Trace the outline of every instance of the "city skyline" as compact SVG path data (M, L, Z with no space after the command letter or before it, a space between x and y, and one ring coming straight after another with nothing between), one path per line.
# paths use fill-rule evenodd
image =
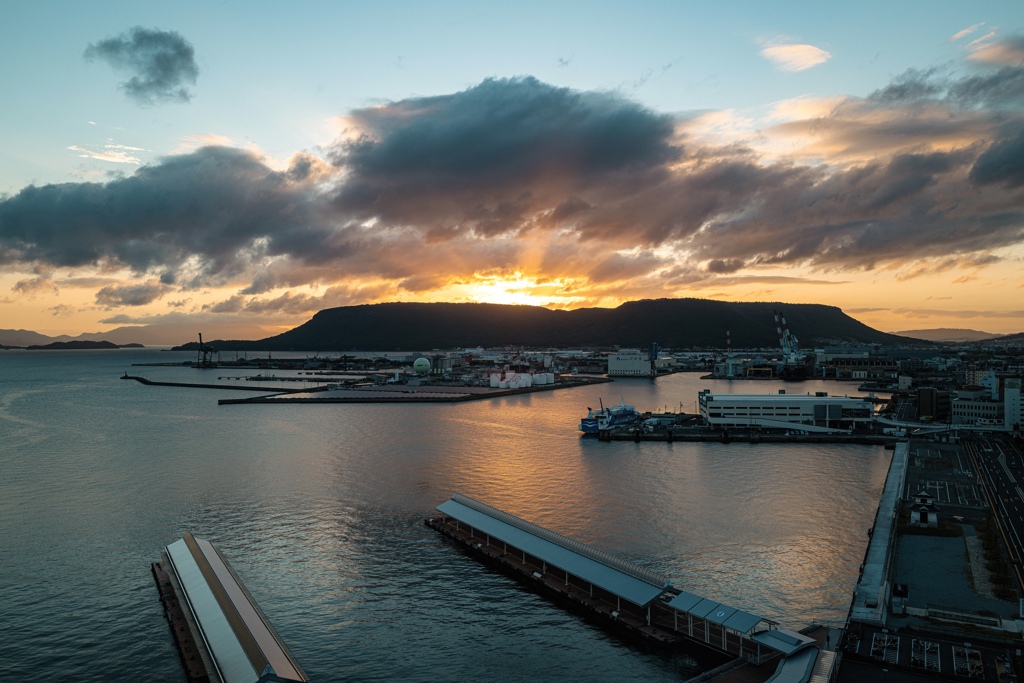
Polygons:
M325 307L392 301L472 301L577 308L664 297L830 304L880 331L947 327L1010 333L1024 331L1024 26L1016 3L996 2L977 7L919 2L835 8L800 3L781 10L750 2L731 12L677 3L522 5L469 4L354 6L309 2L291 6L186 3L170 6L35 4L0 8L0 51L10 79L0 172L0 327L70 335L135 324L245 325L273 334L298 325Z

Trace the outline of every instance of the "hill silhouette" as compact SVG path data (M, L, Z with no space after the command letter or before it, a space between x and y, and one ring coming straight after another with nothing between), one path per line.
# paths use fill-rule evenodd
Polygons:
M875 330L843 313L838 307L815 304L792 304L773 302L733 303L701 299L661 299L627 302L614 309L592 308L567 311L528 306L473 303L389 303L340 307L320 311L307 322L287 332L258 341L214 341L209 344L218 350L256 350L343 351L348 350L405 351L469 347L522 346L531 348L613 346L646 348L652 341L670 348L723 348L726 343L726 331L730 330L734 348L773 348L779 345L772 311L779 310L785 315L790 329L805 348L830 344L897 344L917 341Z

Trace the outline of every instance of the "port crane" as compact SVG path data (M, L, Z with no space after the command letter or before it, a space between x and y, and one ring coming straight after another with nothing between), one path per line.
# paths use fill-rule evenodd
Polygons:
M204 344L201 333L199 333L199 345L197 351L197 358L196 367L206 369L217 367L213 361L214 348L208 345Z
M779 341L783 356L780 377L784 379L794 380L807 379L813 370L813 358L801 351L798 339L789 329L782 311L773 310Z

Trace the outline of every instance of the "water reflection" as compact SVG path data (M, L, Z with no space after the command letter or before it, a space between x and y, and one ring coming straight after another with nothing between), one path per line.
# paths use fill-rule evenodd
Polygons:
M181 675L147 571L163 546L190 530L220 546L305 668L317 680L427 680L503 677L511 660L526 678L674 680L680 663L638 651L459 553L420 522L456 490L669 576L681 587L799 627L812 619L837 621L844 615L888 463L886 452L873 447L605 442L580 438L576 426L588 406L624 400L642 410L693 404L700 388L765 393L775 388L763 382L710 382L687 374L453 405L217 406L218 392L152 387L118 379L131 360L161 353L0 356L7 389L0 413L4 425L18 425L0 463L2 637L13 660L41 679L101 680L93 664L99 658L136 679ZM167 380L189 381L196 370L154 367ZM808 381L801 390L846 393L850 386Z

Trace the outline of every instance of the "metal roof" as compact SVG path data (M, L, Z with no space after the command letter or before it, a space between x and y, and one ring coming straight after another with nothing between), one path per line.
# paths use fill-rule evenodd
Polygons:
M276 674L275 680L304 682L308 679L230 566L211 543L186 533L184 538L167 546L166 551L173 570L184 592L184 597L201 630L200 636L207 645L218 671L208 673L228 683L255 683L271 673Z
M762 621L762 617L745 612L741 610L737 610L736 612L727 618L723 624L726 627L741 633L748 633Z
M456 492L451 499L437 506L437 510L494 538L523 551L644 608L671 586L667 578L590 546L556 533L503 511L493 508Z
M724 624L726 620L738 611L737 609L723 605L718 605L716 609L709 613L706 618L708 622L719 624Z
M789 629L770 629L753 634L751 638L756 642L780 652L788 657L805 648L817 646L814 639Z
M703 600L703 598L687 592L681 591L678 595L671 600L668 604L678 610L686 612L690 612L691 608Z
M673 598L667 605L680 611L689 613L743 634L747 634L763 621L763 617L757 616L729 606L683 591Z

